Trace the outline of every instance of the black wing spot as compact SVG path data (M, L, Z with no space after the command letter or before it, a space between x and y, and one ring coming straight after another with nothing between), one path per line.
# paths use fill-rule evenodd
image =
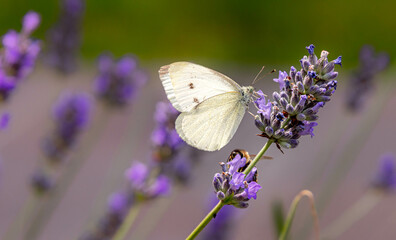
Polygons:
M199 103L199 100L196 98L195 98L192 100L196 103Z
M189 83L188 85L190 89L194 89L195 87L193 83Z

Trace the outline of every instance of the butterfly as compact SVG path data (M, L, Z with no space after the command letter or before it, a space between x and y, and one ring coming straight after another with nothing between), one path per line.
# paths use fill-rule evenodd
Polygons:
M246 111L254 93L254 89L252 86L242 87L230 78L220 73L210 69L193 63L185 62L176 62L160 68L159 75L166 93L167 97L175 108L182 113L176 118L175 126L176 130L181 138L190 145L196 148L207 151L214 151L219 150L225 146L232 138L236 131Z

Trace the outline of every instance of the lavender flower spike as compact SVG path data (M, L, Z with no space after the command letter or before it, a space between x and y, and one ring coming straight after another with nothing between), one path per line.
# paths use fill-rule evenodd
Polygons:
M300 61L302 70L298 71L292 66L289 77L286 72L280 71L278 78L273 80L279 83L281 91L273 93L274 102L265 103L264 95L259 93L259 97L255 100L255 104L258 109L258 114L255 118L255 124L262 133L260 136L270 139L281 149L281 147L290 148L295 148L299 143L299 138L303 135L309 135L314 136L313 129L318 123L314 122L318 119L317 115L319 108L323 107L326 102L330 101L332 95L335 91L338 83L335 79L338 75L334 70L334 64L341 64L341 57L329 62L327 56L330 54L326 51L322 51L320 59L318 59L314 52L314 46L310 45L307 49L310 56L304 56Z
M239 208L247 208L249 199L253 198L256 199L256 194L261 187L257 182L256 178L251 176L246 176L242 171L247 167L248 163L245 157L242 157L239 153L232 160L227 163L219 163L222 167L223 171L222 173L217 173L213 179L213 183L215 190L216 196L225 204L232 205ZM257 168L255 166L252 170L253 174L257 173Z
M26 14L23 21L23 25L21 33L11 30L3 36L2 40L3 48L0 52L0 94L1 100L6 100L19 81L27 76L32 70L40 50L40 45L39 41L30 39L30 35L38 26L40 22L40 16L36 13L31 11Z
M136 96L140 89L146 82L148 77L145 72L138 68L138 63L135 57L127 55L115 62L110 54L104 54L98 58L98 65L99 75L95 81L95 91L97 95L111 105L121 106L126 104Z
M382 156L381 156L379 168L373 181L373 186L380 189L385 190L396 190L396 159L394 155L389 153Z

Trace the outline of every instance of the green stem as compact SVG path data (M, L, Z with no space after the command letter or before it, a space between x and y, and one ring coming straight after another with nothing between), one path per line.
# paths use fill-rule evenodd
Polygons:
M219 201L217 205L213 208L201 222L191 233L186 239L186 240L190 240L195 239L195 238L206 226L216 215L225 204L221 201Z
M138 204L138 205L131 207L128 213L121 226L120 226L112 239L113 240L123 240L126 236L134 222L141 208L141 204Z
M248 166L245 170L244 173L246 175L248 174L257 163L262 157L269 147L274 141L275 140L269 139L267 142L256 156L253 160Z
M295 197L291 205L285 222L283 226L283 228L279 237L279 240L285 240L287 236L291 226L297 207L300 201L303 196L307 196L309 198L311 205L311 211L314 222L315 227L316 239L319 240L319 223L316 210L314 203L313 193L308 190L303 190Z

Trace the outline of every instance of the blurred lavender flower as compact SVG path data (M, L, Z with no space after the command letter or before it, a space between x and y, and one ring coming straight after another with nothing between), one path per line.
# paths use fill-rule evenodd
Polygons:
M358 68L352 77L349 83L349 88L347 92L347 108L353 111L358 111L362 106L364 101L369 93L373 90L375 77L381 72L385 70L389 66L390 60L388 54L383 52L376 54L374 49L371 45L366 45L361 48L359 60L360 60L360 64Z
M48 45L47 62L52 66L64 73L68 73L76 69L78 53L80 47L81 37L81 26L85 5L84 0L61 0L61 6L60 15L58 21L52 29L48 33L47 40L48 38Z
M392 154L384 154L380 159L380 164L378 170L372 183L374 187L379 189L386 190L396 190L396 159L394 155Z
M158 197L163 196L169 193L171 187L169 179L163 175L154 176L152 170L142 163L136 162L130 168L125 171L125 176L129 183L127 187L124 191L114 193L109 199L108 204L108 209L106 213L94 230L80 238L82 240L104 240L111 239L123 222L124 219L131 207L135 204L149 200L152 200Z
M1 114L0 119L0 130L3 130L7 128L9 124L10 118L11 118L9 113L6 112L6 113Z
M175 121L179 113L169 102L158 102L156 108L154 116L156 122L156 126L152 133L151 138L153 144L154 150L154 159L157 161L166 161L170 158L175 155L180 148L185 145L185 144L179 136L175 129Z
M55 105L53 111L53 117L55 120L56 127L54 133L45 142L44 149L47 157L56 162L60 161L63 157L65 153L73 144L77 136L89 123L92 104L90 96L84 93L77 93L65 92L58 100Z
M257 168L253 167L252 171L246 176L242 171L247 167L249 163L245 157L241 157L238 153L232 160L226 163L222 162L220 164L222 168L222 173L216 173L213 180L213 183L217 197L220 200L224 203L229 205L233 205L239 208L247 208L248 206L247 201L252 198L256 199L258 190L262 188L257 182Z
M37 57L40 51L40 45L39 41L30 39L31 33L37 28L40 22L40 17L36 12L30 11L24 16L22 30L19 34L16 30L11 30L3 36L2 40L3 48L0 54L0 91L1 99L4 100L8 99L10 93L15 87L18 82L19 81L24 78L32 71Z
M339 74L333 70L336 64L341 65L341 56L332 61L328 61L328 51L322 51L320 59L318 59L314 52L314 44L307 47L309 56L305 56L300 60L301 70L297 71L292 65L289 75L285 72L279 72L279 77L273 80L278 83L281 91L273 93L274 102L267 101L261 90L257 92L257 98L254 102L258 110L255 120L255 124L262 132L261 136L273 140L280 150L281 146L287 148L295 148L299 143L298 139L303 135L309 135L314 136L313 127L317 125L316 121L318 118L317 113L319 109L324 106L326 102L330 101L332 94L336 91L337 82L335 79Z
M135 57L129 56L124 56L117 62L115 62L110 54L104 54L99 57L98 64L99 75L95 81L95 91L97 95L111 105L124 105L134 98L140 89L147 81L147 74L138 68L138 63Z

